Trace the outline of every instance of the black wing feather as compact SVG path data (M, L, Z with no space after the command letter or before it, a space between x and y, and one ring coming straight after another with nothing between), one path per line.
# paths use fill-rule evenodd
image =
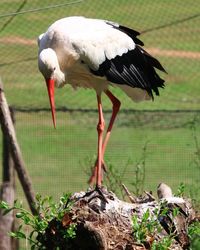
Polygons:
M168 73L166 71L158 60L152 56L146 51L142 48L140 48L141 52L145 54L145 56L149 59L147 60L152 62L150 63L156 68L166 73Z
M107 22L109 21L105 22L109 25L110 25L114 28L119 30L124 33L125 33L130 37L131 37L134 42L139 45L143 46L144 44L144 43L136 37L141 34L139 32L124 26L116 24L117 23Z
M137 31L131 29L127 27L120 25L119 26L117 29L125 33L130 37L131 37L134 42L139 45L143 46L144 44L144 43L136 37L141 34Z
M136 45L134 49L127 52L120 56L116 56L116 57L110 60L106 59L99 67L99 69L95 71L90 69L93 74L100 76L106 76L107 80L113 83L121 84L125 84L131 87L136 88L140 88L146 90L149 95L153 98L153 91L157 95L159 95L158 87L163 88L164 86L164 80L160 78L156 71L155 71L154 67L159 69L165 71L161 64L156 59L151 56L139 46Z

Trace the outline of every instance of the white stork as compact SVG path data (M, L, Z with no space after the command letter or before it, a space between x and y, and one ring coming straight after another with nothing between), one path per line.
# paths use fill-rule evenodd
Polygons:
M97 127L98 135L98 146L97 161L90 182L93 183L95 178L97 189L101 187L102 179L102 169L104 166L104 154L110 135L113 124L120 107L120 101L109 91L109 86L116 86L122 89L132 100L137 101L153 99L153 93L159 95L159 87L164 88L164 80L160 78L156 72L155 68L165 72L159 61L146 52L142 47L144 43L138 39L139 32L110 21L75 16L61 19L53 23L47 30L47 31L39 36L38 41L39 48L38 63L39 69L46 81L50 102L54 126L56 126L55 115L54 92L54 86L61 87L67 83L71 84L73 88L81 87L88 88L93 88L96 92L98 106L99 120ZM105 125L102 108L101 97L103 91L112 102L113 108L112 115L103 141L103 133Z

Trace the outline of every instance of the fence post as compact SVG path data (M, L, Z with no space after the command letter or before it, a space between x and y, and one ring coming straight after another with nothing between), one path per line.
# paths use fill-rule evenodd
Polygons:
M5 201L9 203L11 206L13 205L16 192L15 179L15 175L14 164L11 155L9 144L6 136L2 133L2 155L3 163L2 180L2 184L3 182L1 189L0 199ZM0 215L1 218L0 223L0 249L14 250L18 250L19 248L19 243L18 239L12 238L8 236L8 232L13 231L15 231L16 226L15 221L15 215L13 211L4 216ZM14 111L10 108L10 113L13 124L15 123Z
M21 152L20 148L18 144L16 136L14 127L11 119L9 110L8 106L3 90L3 85L0 78L0 121L2 130L6 137L7 137L13 161L14 161L14 166L17 172L19 180L21 184L30 208L33 214L37 214L37 212L34 206L35 201L35 197L34 192L32 186L31 180L26 169Z
M15 180L14 176L15 174L14 170L13 159L12 160L10 149L8 140L4 133L2 133L2 137L3 145L2 149L3 149L2 155L3 163L3 171L2 176L3 182L10 182L14 188L15 190ZM14 126L15 122L14 112L12 108L9 108L11 117Z

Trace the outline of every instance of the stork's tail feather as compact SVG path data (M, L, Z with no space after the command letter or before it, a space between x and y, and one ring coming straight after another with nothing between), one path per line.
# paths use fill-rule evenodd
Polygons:
M157 69L163 72L167 73L166 71L159 61L142 48L140 46L136 46L136 50L138 54L138 57L140 53L140 65L142 66L140 70L143 71L142 75L144 75L144 78L147 83L146 88L147 91L150 96L154 99L153 94L153 92L157 95L159 95L159 89L157 88L164 88L165 85L164 84L165 81L158 75L155 69Z

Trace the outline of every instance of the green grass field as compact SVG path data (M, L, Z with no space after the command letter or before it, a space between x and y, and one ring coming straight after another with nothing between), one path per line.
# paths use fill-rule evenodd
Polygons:
M0 73L4 83L5 91L9 104L19 107L32 108L49 107L47 95L43 79L37 68L37 47L34 41L54 21L65 16L76 15L81 15L112 20L116 21L142 31L189 17L195 14L200 4L199 0L193 4L188 0L182 5L182 1L178 0L168 3L157 0L147 2L130 0L124 1L115 0L109 1L88 0L79 4L16 16L10 24L2 31L0 47L1 52ZM87 187L86 181L87 177L83 170L86 157L93 157L96 153L96 132L97 114L68 113L58 114L58 125L56 130L52 129L50 113L35 113L27 114L17 113L17 134L27 166L30 172L36 191L56 195L67 190L72 191ZM162 116L157 126L150 121L154 120L154 114L148 114L148 122L144 128L138 124L145 119L145 115L133 117L122 112L114 129L107 153L106 158L109 162L118 168L123 168L130 157L133 164L129 166L125 182L130 183L132 167L141 155L141 149L146 141L149 139L147 164L146 187L154 189L158 182L163 181L170 182L175 188L180 182L191 183L198 172L189 166L195 151L194 143L191 137L191 130L187 127L173 126L176 117L169 113ZM199 83L200 75L198 58L178 57L167 56L162 54L157 56L168 71L168 75L162 75L166 80L166 89L161 91L161 97L155 98L155 102L134 103L115 87L112 91L122 100L122 109L155 110L199 110ZM162 29L140 35L147 48L158 48L162 50L174 50L190 52L198 52L199 33L196 25L200 23L198 18ZM73 91L70 86L56 91L56 101L57 107L96 109L96 102L95 93L91 90L83 90ZM21 2L9 0L0 2L0 15L16 11ZM48 6L48 1L30 1L25 5L23 11ZM104 109L108 110L112 107L107 99L103 98ZM0 28L6 23L10 17L0 18ZM179 118L187 124L195 114L191 114L189 118ZM64 3L67 1L50 1L49 5ZM30 58L36 58L31 60L23 61Z
M37 68L37 49L36 42L38 35L44 32L51 23L60 18L72 15L83 15L98 18L113 20L133 28L141 32L148 29L166 24L189 17L195 14L200 7L200 0L195 1L192 5L190 0L185 0L183 6L182 1L178 0L169 3L158 0L144 2L131 0L124 1L114 0L108 1L86 0L81 3L59 8L16 16L12 22L1 32L1 39L0 48L1 52L0 73L5 83L5 87L8 99L10 104L20 106L28 106L45 107L49 104L44 96L46 90L43 83L43 79ZM199 109L199 103L200 101L198 92L200 75L199 70L199 57L187 57L181 56L182 51L199 53L199 49L198 42L200 38L200 33L198 32L199 22L199 17L176 25L170 26L164 29L156 30L141 35L141 39L145 42L145 48L160 48L161 54L157 56L167 70L168 75L162 75L166 80L167 89L161 92L162 98L156 98L155 102L142 103L137 105L133 103L119 90L114 90L123 101L123 108L146 109ZM80 90L75 92L69 88L57 91L57 106L66 106L71 108L84 107L92 108L96 107L96 101L91 91ZM14 12L22 2L9 0L0 2L0 14ZM22 11L48 6L48 1L28 1ZM162 50L176 50L180 52L180 57L176 57L163 55ZM5 18L0 18L0 28L9 20L9 16ZM107 100L104 105L107 110L110 106ZM49 5L58 4L58 1L50 1ZM30 58L36 58L30 61L22 61ZM23 41L15 40L17 38L23 38ZM59 3L63 3L67 1L59 1Z
M95 161L97 137L96 129L97 113L84 114L76 112L71 114L58 112L57 117L57 130L53 129L50 114L46 113L27 114L17 113L17 122L16 126L18 139L22 150L27 167L32 178L35 190L40 193L51 195L55 197L66 191L74 192L78 190L87 188L88 172L90 167L89 160L94 159ZM175 114L173 120L165 114L147 114L146 121L143 114L134 115L121 113L114 128L105 158L106 163L111 164L120 173L127 167L123 181L131 188L131 184L135 178L135 167L142 155L142 148L147 142L146 168L145 189L155 191L158 183L163 182L169 183L176 190L179 184L182 182L190 186L197 180L200 173L194 162L197 150L193 134L188 122L193 120L194 114L186 118L184 113L178 119ZM107 121L110 114L106 114ZM197 125L197 131L199 131L199 125ZM199 138L199 132L195 135ZM136 121L141 122L139 126Z

